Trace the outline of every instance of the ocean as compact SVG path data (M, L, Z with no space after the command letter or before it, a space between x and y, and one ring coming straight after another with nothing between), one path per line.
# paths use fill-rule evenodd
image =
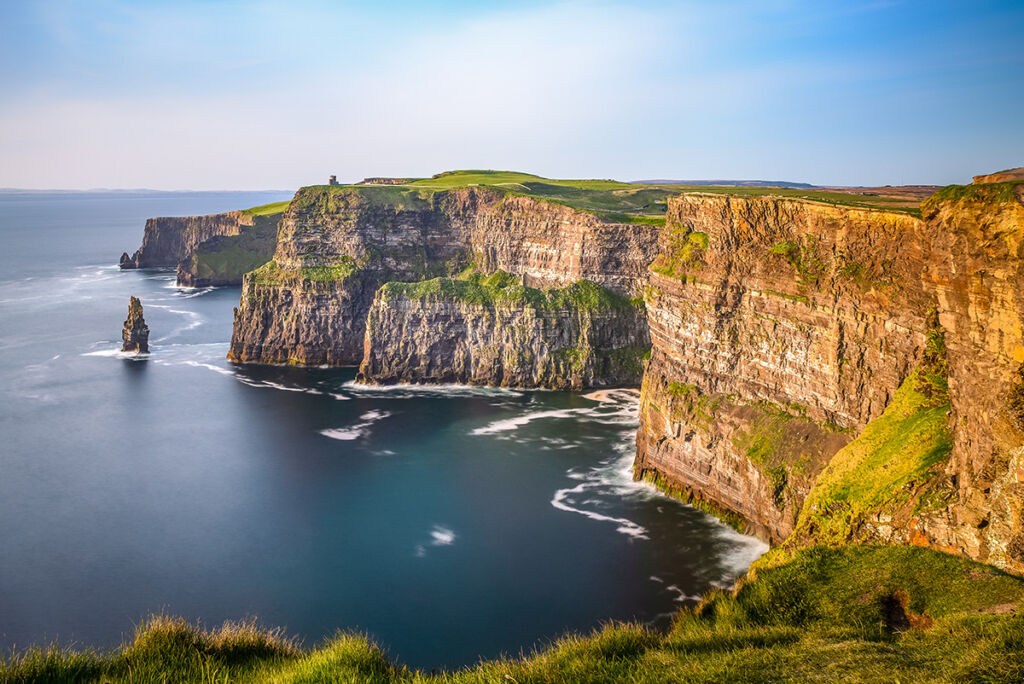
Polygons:
M458 386L370 388L354 384L355 370L233 366L225 360L239 288L178 288L172 270L119 271L119 254L138 248L146 218L221 212L286 199L291 193L0 193L0 200L0 524L0 650L44 643L110 648L130 637L135 625L153 612L184 616L208 626L252 616L314 645L341 629L365 632L397 660L414 668L452 668L544 646L565 633L590 630L610 620L632 620L664 628L674 612L714 586L728 586L767 547L630 478L638 406L635 392L519 391ZM117 351L130 295L141 298L150 332L151 355L133 358Z

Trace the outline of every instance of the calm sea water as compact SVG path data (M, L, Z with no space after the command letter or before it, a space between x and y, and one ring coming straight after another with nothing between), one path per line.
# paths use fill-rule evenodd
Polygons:
M765 547L629 478L636 419L635 395L619 391L600 401L575 393L511 391L459 387L370 389L352 384L353 370L234 367L225 361L238 288L179 289L170 271L118 271L117 256L139 246L145 217L218 212L288 198L288 193L0 194L0 597L0 648L52 641L107 647L120 643L144 615L162 611L211 624L251 616L299 635L311 646L340 628L366 631L399 660L414 667L456 667L542 645L568 631L588 630L611 618L665 625L671 613L713 585L732 581ZM141 297L154 353L140 361L117 353L129 295Z

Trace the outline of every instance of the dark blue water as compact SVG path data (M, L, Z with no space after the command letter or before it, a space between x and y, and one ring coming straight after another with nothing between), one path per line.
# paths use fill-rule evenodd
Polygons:
M213 624L252 615L315 643L340 628L366 631L403 662L415 667L453 667L543 644L568 631L589 629L608 619L634 619L657 625L700 592L737 577L764 546L629 479L637 414L634 394L617 392L598 400L574 393L508 391L454 387L375 390L352 385L352 370L234 367L224 361L238 289L178 289L172 272L120 271L112 264L139 245L146 216L210 213L287 198L286 193L97 195L0 195L0 546L0 648L54 640L99 646L117 645L143 616L160 610ZM154 353L144 360L128 360L117 352L129 295L141 297Z

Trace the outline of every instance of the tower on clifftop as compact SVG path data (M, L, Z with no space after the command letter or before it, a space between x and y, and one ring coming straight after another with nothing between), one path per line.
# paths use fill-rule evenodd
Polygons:
M337 180L336 175L330 175L329 178L328 185L333 186L339 185Z

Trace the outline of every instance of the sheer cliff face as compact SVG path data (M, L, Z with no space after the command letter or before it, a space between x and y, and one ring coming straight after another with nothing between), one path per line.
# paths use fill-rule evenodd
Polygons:
M1024 185L1004 184L955 188L941 192L923 205L923 212L934 237L936 257L926 276L926 283L936 294L940 319L946 333L953 434L953 451L948 470L958 493L951 507L916 522L911 538L1024 572L1024 343Z
M1024 572L1024 266L1024 190L1011 184L945 189L923 205L923 219L788 200L688 196L671 200L668 222L645 294L653 348L643 387L635 474L655 478L719 509L740 514L762 536L776 543L791 533L802 504L826 467L833 482L841 465L831 457L882 413L903 381L917 369L936 368L935 349L940 350L943 379L948 378L949 427L937 426L952 438L952 450L844 524L851 540L924 544ZM846 517L851 499L829 499L815 487L815 511L804 510L800 518L828 519L830 506ZM902 467L895 452L873 468ZM886 442L871 445L869 453L886 454ZM905 417L890 415L889 427Z
M196 247L213 237L220 236L238 235L245 226L251 226L254 218L238 211L221 214L202 216L151 218L146 221L142 246L130 257L126 253L122 256L120 264L122 269L164 267L174 267L190 256Z
M881 413L918 358L923 345L928 298L920 285L925 259L921 247L922 223L911 216L764 197L683 196L671 200L659 258L653 263L645 296L653 346L651 362L643 385L636 471L640 477L650 470L712 505L739 513L763 536L775 542L792 531L799 509L818 472L853 433Z
M643 225L603 223L592 215L563 206L482 188L439 191L369 187L357 189L320 187L300 189L282 221L274 261L276 276L268 278L258 272L246 278L236 317L230 357L238 362L253 362L358 365L362 360L366 320L377 288L389 281L409 282L458 273L472 262L485 271L501 269L521 277L527 285L566 286L584 277L619 292L627 292L643 280L646 266L656 251L657 227Z
M500 296L520 288L496 289L500 297L486 302L479 292L461 293L458 286L472 290L473 284L442 279L424 284L434 287L428 292L415 292L416 288L393 283L381 288L370 310L360 377L366 382L453 382L497 386L558 388L563 389L602 386L638 386L643 375L643 358L650 348L642 307L606 292L602 302L584 302L582 297L553 295L534 290L529 296ZM582 281L566 290L594 294L599 286Z

